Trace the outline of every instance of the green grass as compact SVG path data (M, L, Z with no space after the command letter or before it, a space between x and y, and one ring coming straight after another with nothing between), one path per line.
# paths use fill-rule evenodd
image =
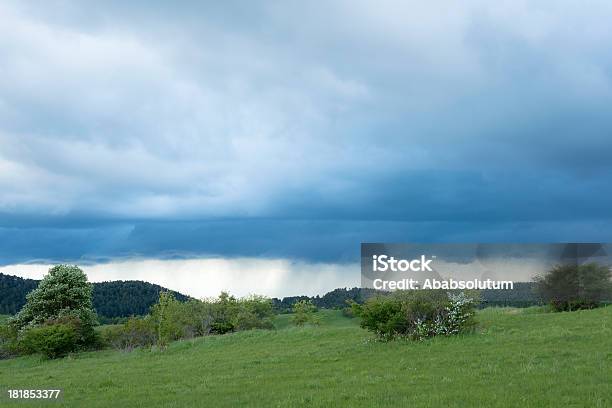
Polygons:
M41 361L37 356L0 361L0 388L62 388L65 393L64 400L54 406L95 407L215 407L254 406L271 407L314 406L379 407L612 407L612 307L597 310L560 313L504 308L479 311L480 329L474 334L448 338L439 338L419 343L401 342L382 343L373 341L369 333L359 328L355 320L342 317L338 312L322 311L320 327L291 328L287 316L279 316L276 331L253 331L173 343L165 352L138 351L130 353L107 351L87 353L57 361ZM28 406L23 401L13 406Z
M6 322L10 317L10 315L4 315L0 314L0 324Z

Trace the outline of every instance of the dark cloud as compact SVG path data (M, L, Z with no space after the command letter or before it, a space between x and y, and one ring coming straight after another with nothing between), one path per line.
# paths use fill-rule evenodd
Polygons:
M127 258L185 259L212 256L233 257L287 258L309 262L358 263L360 242L559 242L604 242L608 240L612 222L566 221L493 223L489 221L455 222L358 221L289 220L275 219L235 219L231 220L169 222L142 222L119 225L104 225L76 228L57 225L53 227L0 228L0 265L33 262L51 263L60 262L101 263Z
M0 223L1 264L39 259L104 258L136 254L161 257L208 253L338 260L353 259L359 241L430 240L611 240L599 226L610 224L612 201L612 115L612 64L610 20L612 9L605 1L585 7L571 3L507 2L503 7L480 1L459 5L394 2L331 2L325 9L302 2L240 2L175 4L143 2L66 2L56 5L11 1L0 6Z

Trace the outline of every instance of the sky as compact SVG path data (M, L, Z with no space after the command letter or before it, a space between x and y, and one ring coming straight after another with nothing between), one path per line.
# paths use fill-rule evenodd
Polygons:
M8 1L0 3L0 272L41 277L50 263L79 263L97 280L143 279L207 296L222 288L273 295L312 294L359 282L359 243L364 242L611 242L612 233L612 4L607 1L467 1L463 2L359 1L302 2L284 1L214 2Z

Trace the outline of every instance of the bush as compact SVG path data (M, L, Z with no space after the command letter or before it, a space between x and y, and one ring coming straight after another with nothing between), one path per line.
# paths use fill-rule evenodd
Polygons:
M449 302L442 312L435 315L434 320L420 319L417 322L415 331L412 335L413 339L419 340L440 335L449 336L473 330L475 326L475 303L474 299L467 296L463 293L455 294L449 293Z
M214 323L213 312L214 306L210 303L197 300L191 300L184 303L177 303L176 306L179 310L175 313L172 314L177 317L181 330L181 338L192 338L198 336L204 336L210 334L212 330L212 324Z
M75 341L77 346L80 350L93 349L98 345L99 341L97 334L91 323L91 316L87 317L84 323L78 313L64 313L64 314L56 318L46 320L44 323L45 326L50 326L60 324L71 326L75 334Z
M194 327L199 335L214 334L224 334L230 332L254 329L273 329L272 318L274 314L273 306L270 299L255 295L239 299L226 293L222 292L219 298L200 301L194 301L184 304L183 309L188 309L187 313L182 311L182 316L191 316L187 321L183 323L183 327Z
M471 330L475 325L474 317L476 300L474 295L468 296L463 293L455 294L437 290L418 290L414 291L397 291L392 294L371 298L362 305L353 304L354 313L361 318L361 326L373 332L382 340L390 340L397 337L404 337L417 340L440 335L452 335Z
M18 334L17 330L13 327L7 324L0 324L0 359L4 359L12 357L18 355Z
M88 325L83 325L78 317L70 316L64 316L54 319L49 319L42 324L33 326L28 326L20 330L12 325L0 325L0 358L7 358L19 355L40 353L49 358L56 358L64 356L69 353L100 346L100 339L92 328Z
M237 311L233 319L233 324L236 330L267 329L273 329L274 327L272 320L274 314L272 302L267 298L261 296L254 295L238 300L238 304Z
M211 333L218 334L223 334L235 331L235 316L238 310L237 299L225 292L222 292L217 300L212 299L207 301L211 306L210 310L211 314L210 318L212 319L211 326Z
M272 302L267 298L255 295L239 299L226 293L222 292L219 298L200 301L194 300L183 303L176 301L173 296L165 293L160 293L160 301L152 307L151 314L157 325L158 333L158 344L163 344L173 340L211 334L224 334L229 332L254 329L269 329L273 328L272 318L273 314Z
M544 300L548 302L555 311L569 311L581 309L590 309L596 307L609 300L612 290L612 284L610 280L612 272L608 266L590 263L582 265L568 264L555 266L546 275L535 278L537 291Z
M157 335L154 323L151 318L130 318L122 325L111 326L103 328L100 335L104 344L114 348L127 351L131 351L136 348L141 347L150 347L156 343Z
M356 317L355 312L352 306L352 302L351 305L343 308L341 310L342 316L349 318L353 318Z
M19 351L23 354L28 354L41 353L46 357L51 359L62 357L78 350L78 335L73 325L64 323L46 325L35 327L27 328L20 337L18 345Z
M124 325L105 328L101 330L103 340L106 345L123 350L131 350L135 348L156 345L162 348L166 347L171 341L190 338L212 334L223 334L234 331L254 329L272 329L273 306L270 300L260 296L252 296L238 299L226 293L222 293L219 298L178 302L170 292L161 292L159 301L151 309L150 315L144 318L130 318Z

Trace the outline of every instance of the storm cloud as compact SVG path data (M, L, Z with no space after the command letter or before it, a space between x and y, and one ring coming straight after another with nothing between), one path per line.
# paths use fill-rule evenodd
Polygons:
M335 1L324 4L301 2L224 2L220 4L149 2L8 2L0 4L0 264L81 260L95 263L128 256L167 258L207 255L267 257L332 262L357 262L359 242L560 241L609 241L612 222L612 49L612 5L608 2L475 1L455 3Z

